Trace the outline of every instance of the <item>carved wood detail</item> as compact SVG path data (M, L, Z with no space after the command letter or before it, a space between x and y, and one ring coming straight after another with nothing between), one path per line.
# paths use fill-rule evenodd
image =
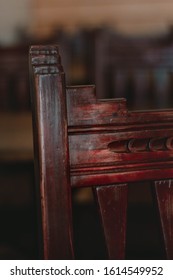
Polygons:
M124 140L120 140L114 141L108 144L108 149L113 152L116 153L126 153L145 152L164 151L169 150L173 151L173 137L171 136L169 137L163 137L145 138L141 138L135 139L135 138Z
M30 53L31 57L31 61L33 69L35 74L45 75L50 74L56 74L60 72L61 73L63 72L63 68L61 64L61 58L59 52L59 50L57 46L53 46L49 45L51 46L35 46L31 47Z

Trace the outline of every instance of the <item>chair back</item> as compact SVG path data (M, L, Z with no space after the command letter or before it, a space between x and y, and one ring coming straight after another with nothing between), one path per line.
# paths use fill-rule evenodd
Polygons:
M42 219L44 258L49 259L74 259L72 214L71 191L76 188L92 188L95 195L100 215L109 259L121 259L125 258L127 194L129 182L136 182L149 180L153 182L153 188L156 193L167 257L173 259L173 229L172 216L173 194L173 140L173 110L131 112L127 110L125 99L97 100L95 86L78 86L66 87L65 76L57 46L52 45L48 46L32 46L30 52L32 82L31 92L32 98L33 125L35 161L35 173L40 192L40 199Z

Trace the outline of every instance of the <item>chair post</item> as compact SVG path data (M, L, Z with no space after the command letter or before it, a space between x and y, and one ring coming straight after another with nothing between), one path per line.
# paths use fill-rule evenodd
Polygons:
M32 97L33 120L34 136L35 162L36 174L39 174L37 181L39 185L41 200L41 209L42 217L43 237L44 259L69 259L73 258L72 231L71 196L69 165L69 156L68 145L67 124L66 93L65 78L57 46L36 46L31 48L30 53L30 59L33 76L34 87L35 91L31 93Z
M156 197L156 201L157 201L160 218L161 225L163 236L165 247L166 255L168 259L173 259L173 225L172 221L173 209L173 180L169 179L171 180L164 180L156 181L154 182Z

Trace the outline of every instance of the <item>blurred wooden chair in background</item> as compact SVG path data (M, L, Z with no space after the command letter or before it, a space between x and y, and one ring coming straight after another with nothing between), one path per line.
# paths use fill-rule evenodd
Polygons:
M127 197L128 183L148 180L153 182L153 188L156 192L157 201L167 257L173 259L173 225L172 221L173 205L173 158L173 110L157 111L129 112L126 107L125 99L104 100L100 101L95 98L95 86L80 86L66 87L65 78L57 46L33 46L30 51L31 67L31 74L33 78L32 91L32 100L35 152L35 167L37 182L40 192L42 219L44 258L49 259L70 259L74 257L72 221L71 193L74 188L93 188L101 218L109 259L123 259L125 255Z
M34 177L33 166L33 152L32 129L32 125L30 101L29 80L28 59L28 47L25 45L17 45L19 46L0 47L0 136L0 164L1 168L0 177L0 207L1 211L0 254L0 259L18 259L37 258L35 231L36 233L35 220L33 186Z
M128 106L132 109L170 108L173 103L173 99L172 95L173 89L173 45L172 40L166 40L166 36L161 36L157 38L136 38L123 36L110 31L101 31L97 37L95 51L96 58L95 59L95 81L97 89L97 97L101 98L126 97Z
M15 45L17 46L5 47L1 47L0 50L0 125L1 123L0 130L1 135L0 144L0 161L3 165L4 162L9 162L17 163L22 161L25 162L33 162L32 131L31 113L30 98L29 81L28 58L28 51L29 47L26 45Z
M30 101L29 86L28 63L28 47L24 45L18 45L20 46L8 47L1 47L0 50L0 93L1 91L0 100L0 111L11 112L21 112L30 110Z

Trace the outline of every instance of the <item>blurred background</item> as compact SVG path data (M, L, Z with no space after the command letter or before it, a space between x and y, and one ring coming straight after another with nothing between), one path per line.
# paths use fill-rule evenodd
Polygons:
M67 84L96 84L98 98L126 97L129 110L171 108L173 104L173 71L173 0L106 0L0 0L0 136L0 219L1 223L0 238L0 259L39 259L38 244L37 215L35 193L33 159L31 108L29 90L28 51L31 44L58 44L66 74ZM165 258L157 217L149 184L142 181L140 185L131 185L129 189L128 223L127 236L127 259L161 259ZM74 193L74 208L75 242L77 246L77 258L105 258L105 252L102 246L102 237L92 196L89 191ZM92 252L94 247L97 253Z

